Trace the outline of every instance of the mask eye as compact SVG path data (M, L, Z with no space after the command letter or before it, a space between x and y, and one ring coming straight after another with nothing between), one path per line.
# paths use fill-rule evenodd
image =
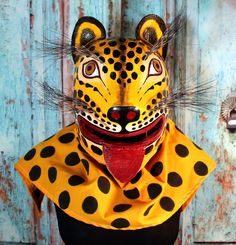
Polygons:
M99 72L97 64L95 61L90 61L86 63L83 66L83 75L87 78L92 78L99 77Z
M150 62L149 71L149 75L160 75L162 72L162 67L160 61L159 61L155 59L154 59Z

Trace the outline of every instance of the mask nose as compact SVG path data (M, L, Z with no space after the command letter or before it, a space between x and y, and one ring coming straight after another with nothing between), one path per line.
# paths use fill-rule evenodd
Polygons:
M115 107L111 107L108 112L108 116L109 120L115 122L119 123L122 127L122 128L126 128L125 127L128 123L133 122L139 119L140 115L140 111L138 108L130 106L126 107L122 106L119 106Z

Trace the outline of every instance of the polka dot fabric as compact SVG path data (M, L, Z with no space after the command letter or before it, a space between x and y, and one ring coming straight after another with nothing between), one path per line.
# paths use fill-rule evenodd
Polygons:
M71 216L86 223L105 228L131 230L153 226L162 223L172 216L180 207L185 208L207 176L211 173L215 166L214 161L202 150L198 147L180 131L177 129L172 121L168 119L168 128L163 135L164 139L161 144L154 146L156 152L131 181L122 186L118 185L115 179L113 178L104 165L102 154L102 150L84 143L82 137L78 135L78 127L74 124L63 129L46 141L42 142L34 147L17 163L15 167L23 177L24 181L36 203L40 206L41 199L34 194L34 190L38 190L49 198L65 212ZM86 145L92 149L87 150Z

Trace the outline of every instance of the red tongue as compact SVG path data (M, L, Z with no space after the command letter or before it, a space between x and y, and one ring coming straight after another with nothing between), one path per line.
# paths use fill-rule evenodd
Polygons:
M130 181L133 177L135 177L141 166L144 157L145 151L145 146L143 145L131 144L124 145L116 144L109 144L105 143L103 149L105 162L108 169L114 177L122 183L126 183Z

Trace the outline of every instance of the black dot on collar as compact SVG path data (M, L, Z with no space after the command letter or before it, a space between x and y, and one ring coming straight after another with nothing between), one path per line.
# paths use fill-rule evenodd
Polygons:
M89 196L85 198L83 202L82 207L83 211L88 214L92 214L95 213L98 207L98 203L95 197L91 196Z

